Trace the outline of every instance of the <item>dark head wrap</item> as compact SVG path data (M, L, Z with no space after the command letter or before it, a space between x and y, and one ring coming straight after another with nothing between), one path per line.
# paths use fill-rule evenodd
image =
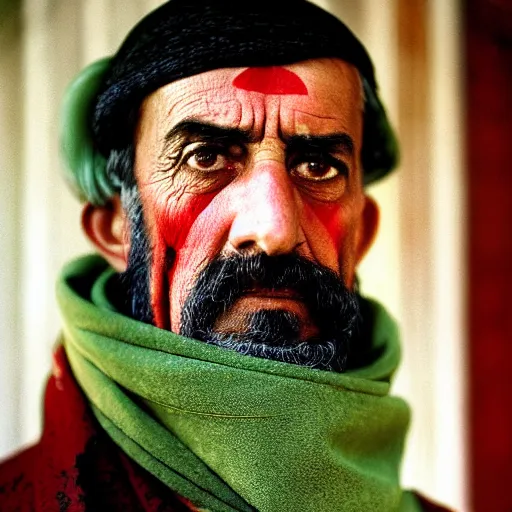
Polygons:
M219 68L285 65L309 59L328 57L339 58L352 64L359 70L364 86L365 104L362 160L365 184L374 181L389 173L397 165L398 149L395 137L379 98L372 63L363 45L342 22L319 7L305 0L261 0L250 2L238 0L170 0L141 20L132 30L106 69L93 110L92 128L94 145L106 158L112 149L123 148L132 141L138 108L145 97L162 86L178 79Z

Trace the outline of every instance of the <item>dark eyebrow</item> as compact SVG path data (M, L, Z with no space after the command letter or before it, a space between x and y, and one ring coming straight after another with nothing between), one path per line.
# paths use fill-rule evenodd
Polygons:
M247 144L254 141L254 138L251 136L250 131L237 128L225 127L202 121L198 121L193 119L187 119L180 122L170 129L165 138L166 143L172 143L179 139L188 139L197 138L202 140L221 141L228 141L234 144Z
M309 151L342 152L349 156L354 156L354 141L347 133L334 133L327 135L298 135L282 136L283 140L286 142L290 150Z
M169 130L165 137L166 146L174 143L178 140L197 139L202 141L223 142L242 145L257 142L259 139L252 134L250 130L245 130L238 128L226 127L203 121L199 121L195 119L185 119L177 124ZM280 137L287 145L289 150L306 152L308 151L341 152L353 157L354 151L354 141L347 133L335 133L327 135L285 135L280 132Z

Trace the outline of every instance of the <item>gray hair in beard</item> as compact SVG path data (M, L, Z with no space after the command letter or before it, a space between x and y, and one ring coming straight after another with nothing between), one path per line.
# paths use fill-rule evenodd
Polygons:
M180 334L249 355L325 370L341 372L346 369L351 340L360 320L359 302L356 294L348 289L341 278L332 270L313 261L295 254L272 256L261 253L256 255L248 256L237 254L227 257L220 256L210 262L199 276L182 309ZM307 339L301 339L301 323L298 316L284 309L262 309L248 314L238 322L235 332L219 332L215 324L244 295L258 289L272 291L286 290L292 292L306 307L311 320L319 332Z
M130 248L127 269L118 276L118 285L117 302L122 311L133 318L145 323L153 324L154 319L151 306L150 291L151 247L145 225L141 200L133 170L134 166L134 147L131 145L123 149L111 151L107 164L107 171L112 180L119 184L119 190L122 206L127 216L130 232Z

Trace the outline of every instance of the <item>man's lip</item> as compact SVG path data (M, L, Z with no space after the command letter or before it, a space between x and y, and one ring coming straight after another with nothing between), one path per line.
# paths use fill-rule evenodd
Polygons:
M275 290L275 289L260 288L256 289L252 289L248 290L244 293L244 296L257 297L261 298L299 300L303 300L302 296L294 290L288 288Z

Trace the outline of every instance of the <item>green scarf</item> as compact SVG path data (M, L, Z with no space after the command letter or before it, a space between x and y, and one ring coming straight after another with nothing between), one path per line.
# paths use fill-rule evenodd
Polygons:
M419 511L413 495L402 491L399 484L399 469L410 410L405 402L389 395L390 379L399 362L397 327L383 309L375 303L374 348L380 350L380 356L370 366L343 374L328 372L247 356L180 336L134 320L117 312L109 301L105 289L113 273L99 257L86 257L67 265L58 283L57 293L64 320L64 343L74 374L89 400L99 422L111 437L130 457L171 488L197 505L212 511L313 512L330 511Z

